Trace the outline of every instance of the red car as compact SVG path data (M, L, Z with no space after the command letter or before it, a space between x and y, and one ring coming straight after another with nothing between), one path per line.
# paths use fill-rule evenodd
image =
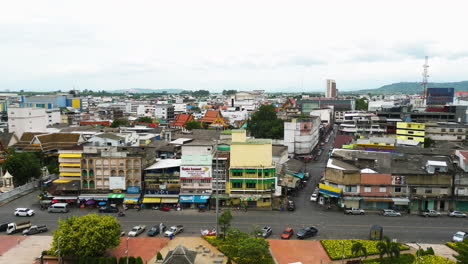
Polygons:
M281 237L281 239L289 239L294 233L293 229L291 228L287 228L282 232Z
M171 207L166 205L162 206L160 208L161 211L170 211Z

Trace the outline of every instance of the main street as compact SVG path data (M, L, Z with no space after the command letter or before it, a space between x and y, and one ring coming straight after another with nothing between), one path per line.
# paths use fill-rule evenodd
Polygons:
M273 227L273 235L269 238L279 238L283 229L290 226L296 231L305 226L316 226L319 230L319 234L313 239L344 239L349 238L364 239L368 238L371 226L377 224L383 227L385 235L403 242L443 243L449 241L456 231L465 230L468 225L468 219L458 218L450 218L446 216L435 218L425 218L415 215L409 215L405 214L401 217L384 217L375 213L352 216L344 215L341 211L329 210L309 201L311 195L324 169L327 156L327 150L333 140L329 141L319 161L310 161L307 167L311 176L306 187L295 196L290 198L296 202L296 210L292 212L284 211L258 211L250 210L246 212L239 210L232 210L234 218L232 225L244 231L252 231L255 225L259 227L267 225ZM163 222L167 225L183 224L185 228L183 236L198 236L201 229L214 228L216 221L214 211L199 212L191 209L187 210L164 212L147 209L142 211L130 210L126 211L126 216L117 218L121 223L122 231L129 231L134 225L143 224L149 227ZM72 208L68 214L50 213L40 210L37 197L38 192L34 192L4 205L0 207L0 222L5 222L31 220L33 224L46 224L50 230L55 230L58 224L56 220L73 215L84 215L90 213L97 213L97 209L84 209ZM18 207L28 207L36 211L36 215L30 218L13 216L14 209Z

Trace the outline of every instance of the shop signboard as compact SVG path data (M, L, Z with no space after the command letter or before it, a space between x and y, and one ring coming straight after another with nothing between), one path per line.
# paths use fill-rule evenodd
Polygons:
M125 190L125 177L109 177L109 189L112 190Z
M180 169L180 178L183 179L209 179L212 177L211 174L211 166L181 166Z

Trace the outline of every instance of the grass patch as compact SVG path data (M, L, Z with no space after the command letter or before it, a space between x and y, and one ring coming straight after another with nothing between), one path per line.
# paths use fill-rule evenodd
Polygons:
M445 245L457 252L459 252L459 244L463 243L461 242L449 242L445 243Z
M379 258L373 259L368 259L363 261L363 263L368 264L418 264L418 262L416 255L410 254L401 254L399 258L390 258L386 257L381 260ZM424 264L456 264L456 263L452 261L436 255L426 255L421 257L421 261L419 263Z
M239 243L231 242L228 239L224 240L221 238L217 239L216 237L211 237L205 236L204 239L228 257L234 261L239 264L253 263L251 259L249 260L242 252L246 248L242 249L241 247L243 243L240 241ZM255 263L262 264L275 264L273 258L269 252L259 255L255 255ZM268 248L268 242L263 239L265 238L251 238L254 239L258 239L256 243L267 243L265 248Z
M348 239L346 240L322 240L320 241L327 253L332 260L338 260L342 258L342 254L343 248L342 241L344 241L344 252L345 258L350 258L357 257L359 256L354 256L351 252L352 245L356 242L362 243L367 250L368 255L375 255L379 253L376 246L380 241L365 240L355 239ZM400 250L407 250L410 248L404 244L398 243Z

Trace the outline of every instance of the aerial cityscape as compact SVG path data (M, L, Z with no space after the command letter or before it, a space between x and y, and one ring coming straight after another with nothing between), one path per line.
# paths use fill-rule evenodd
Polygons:
M369 263L374 264L468 264L468 56L464 34L454 33L465 21L462 1L446 15L438 3L425 2L423 15L418 4L399 1L390 6L367 1L356 3L272 3L265 1L232 4L210 1L174 3L142 2L57 3L46 1L25 6L8 2L0 15L2 68L0 82L0 264L141 264L152 263L175 264L345 264ZM414 20L438 16L441 20Z

